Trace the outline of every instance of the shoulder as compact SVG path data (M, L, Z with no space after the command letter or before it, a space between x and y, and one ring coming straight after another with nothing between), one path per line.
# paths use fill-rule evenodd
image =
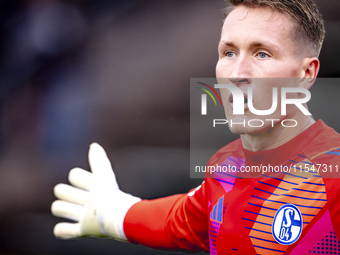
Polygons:
M303 151L303 153L318 169L323 178L340 178L340 168L339 170L340 162L340 134L333 129L324 124L322 131Z

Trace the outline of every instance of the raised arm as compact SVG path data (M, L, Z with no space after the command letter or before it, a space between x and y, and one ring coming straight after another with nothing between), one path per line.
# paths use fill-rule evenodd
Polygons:
M59 199L53 203L51 208L53 215L76 221L76 223L58 223L53 230L56 237L65 239L76 238L85 236L110 237L123 241L127 240L133 243L139 243L149 247L161 249L186 249L195 251L208 250L208 228L204 192L204 185L198 187L187 194L183 194L152 200L144 200L123 192L119 188L109 160L103 148L95 143L90 146L89 155L89 161L92 173L78 168L72 169L69 174L69 180L72 185L58 184L54 190L55 196Z

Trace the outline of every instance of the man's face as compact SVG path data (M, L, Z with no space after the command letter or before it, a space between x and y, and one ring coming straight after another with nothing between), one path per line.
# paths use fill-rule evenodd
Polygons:
M289 87L298 86L299 79L290 79L289 82L284 79L267 79L254 79L257 78L302 78L304 74L301 55L291 39L292 22L288 16L282 13L274 12L268 8L258 8L250 9L243 6L239 6L230 13L226 19L222 29L221 40L219 44L219 59L216 68L216 76L219 83L223 84L230 83L235 85L242 90L246 99L248 95L248 87L252 87L253 93L253 105L256 110L266 110L271 108L272 104L272 87L278 87L278 93L281 87ZM294 109L287 109L287 116L281 116L280 99L280 93L279 94L277 110L272 114L268 116L261 116L255 115L249 111L247 104L245 104L245 115L233 115L233 100L230 95L230 91L226 89L221 89L221 94L229 126L232 132L242 134L252 133L260 131L272 125L272 123L267 121L263 127L256 128L240 125L236 125L230 126L231 121L236 122L253 119L274 119L293 118L295 115ZM299 95L290 95L290 98L295 98ZM254 126L260 123L253 123Z

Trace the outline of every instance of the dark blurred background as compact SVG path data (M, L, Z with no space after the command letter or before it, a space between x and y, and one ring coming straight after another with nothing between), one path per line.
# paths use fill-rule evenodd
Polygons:
M73 0L67 1L45 0L2 0L0 4L0 215L0 254L179 254L171 252L157 251L140 246L103 239L87 238L70 241L55 240L52 231L54 225L62 220L50 215L50 206L54 199L53 188L59 182L67 183L67 176L70 169L77 166L88 169L87 152L91 142L96 141L105 148L114 168L121 190L149 199L185 192L198 185L202 180L189 178L189 156L190 126L189 91L190 77L214 77L222 15L220 11L225 5L224 0L160 0L156 1L138 0ZM321 56L321 71L319 77L339 77L340 41L340 2L332 0L318 0L318 4L326 22L327 35Z

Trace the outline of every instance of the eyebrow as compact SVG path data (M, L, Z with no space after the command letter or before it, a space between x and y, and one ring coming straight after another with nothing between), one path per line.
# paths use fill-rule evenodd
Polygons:
M223 43L224 45L232 47L236 47L234 43L226 41L222 41L224 40L220 41L219 45L220 44Z
M256 41L254 43L253 41L250 45L251 48L256 47L264 47L262 46L267 47L265 46L270 47L275 47L275 48L279 46L276 45L268 42ZM222 41L224 40L220 41L220 45L222 43L227 46L231 47L235 47L236 49L236 45L232 42L228 41Z

